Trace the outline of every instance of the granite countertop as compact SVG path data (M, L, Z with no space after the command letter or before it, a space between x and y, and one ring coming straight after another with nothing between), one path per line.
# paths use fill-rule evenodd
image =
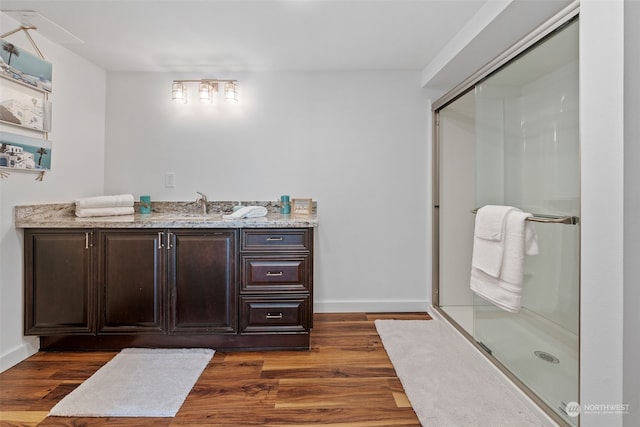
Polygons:
M152 201L152 212L148 214L138 214L138 201L134 205L135 214L130 215L80 218L75 215L75 203L29 205L15 206L15 228L22 228L299 228L314 227L318 226L317 213L317 204L313 201L313 213L309 215L281 215L279 202L266 201L251 201L241 202L245 206L265 206L268 212L265 217L231 220L223 219L222 215L233 213L233 207L238 202L222 201L207 202L207 210L210 214L203 215L199 206L194 202Z

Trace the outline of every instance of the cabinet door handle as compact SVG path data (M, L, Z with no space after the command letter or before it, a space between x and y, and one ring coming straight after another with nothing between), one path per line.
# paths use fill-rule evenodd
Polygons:
M283 272L281 271L276 272L268 271L266 274L267 277L279 277L283 276Z
M173 248L172 243L172 239L173 233L168 233L167 238L167 249L171 249Z
M282 319L283 317L283 313L281 312L276 314L268 313L267 312L266 319Z
M89 232L85 232L85 249L89 249L90 242L89 241L89 237L90 233Z
M163 232L158 232L158 249L162 249L164 247L163 242Z
M283 239L283 237L281 236L268 236L266 240L269 241L282 241Z

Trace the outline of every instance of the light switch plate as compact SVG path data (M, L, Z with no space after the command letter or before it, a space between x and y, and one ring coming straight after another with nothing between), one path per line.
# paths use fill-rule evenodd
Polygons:
M175 186L175 182L176 176L175 172L167 172L165 175L165 187L168 188L174 188Z

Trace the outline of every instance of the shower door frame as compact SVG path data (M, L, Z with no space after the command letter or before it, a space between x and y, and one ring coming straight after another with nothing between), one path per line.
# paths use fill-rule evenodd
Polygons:
M432 104L432 212L432 305L435 311L452 325L494 365L508 378L550 418L561 426L572 427L564 419L551 408L548 404L507 368L494 356L476 341L475 337L440 307L440 209L440 110L473 90L477 84L497 71L536 44L579 17L579 2L574 2L538 27L532 32L462 82ZM578 364L578 403L580 400L580 364ZM580 326L578 326L578 348L580 348ZM580 425L580 416L576 425Z

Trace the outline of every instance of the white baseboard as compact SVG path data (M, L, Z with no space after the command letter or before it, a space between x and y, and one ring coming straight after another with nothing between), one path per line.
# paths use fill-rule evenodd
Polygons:
M405 301L401 300L393 301L386 300L382 301L363 300L351 301L315 301L314 302L314 313L333 313L356 312L424 312L431 307L431 302L426 300L415 300Z
M40 346L38 337L31 337L27 338L24 338L24 342L20 345L5 353L0 356L0 372L3 372L34 354L38 352Z

